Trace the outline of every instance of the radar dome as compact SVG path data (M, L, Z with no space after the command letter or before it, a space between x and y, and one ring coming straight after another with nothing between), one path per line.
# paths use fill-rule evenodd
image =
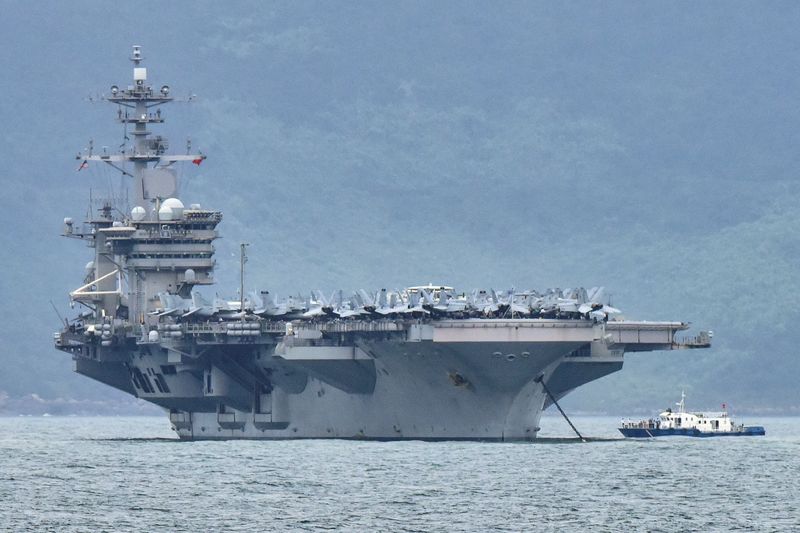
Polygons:
M143 221L146 215L146 211L142 206L137 206L132 209L131 213L131 217L133 221Z
M187 269L184 274L184 281L188 283L192 283L196 281L196 272L192 269Z
M167 205L172 211L175 219L182 218L183 215L184 205L179 199L175 198L168 198L162 203L162 207Z
M173 210L170 206L166 205L162 205L158 212L158 216L159 220L164 221L169 221L173 220L174 216Z
M94 261L89 261L85 266L85 270L87 274L93 272L94 270L95 265Z

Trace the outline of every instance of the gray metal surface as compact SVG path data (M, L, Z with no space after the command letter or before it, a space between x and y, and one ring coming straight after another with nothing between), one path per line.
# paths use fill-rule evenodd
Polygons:
M95 251L82 284L69 295L87 309L55 334L55 347L74 356L76 372L166 408L175 431L184 439L257 438L468 439L530 440L536 437L540 415L546 405L545 384L557 399L585 383L622 368L624 352L709 346L709 335L682 342L675 335L689 326L680 322L628 322L606 300L602 288L535 291L478 290L459 293L449 286L418 286L400 290L313 292L308 296L279 299L266 291L244 292L245 247L243 243L240 294L234 301L205 297L199 288L214 283L213 245L223 213L183 204L177 197L178 185L172 165L187 161L202 164L204 154L168 155L168 142L147 129L164 121L159 106L172 101L167 85L156 91L148 83L139 47L133 47L134 79L125 89L113 86L107 100L119 106L117 118L126 127L133 124L133 143L116 154L80 153L81 167L101 162L122 170L123 163L130 163L134 202L120 216L109 201L80 228L65 218L65 236L85 240Z

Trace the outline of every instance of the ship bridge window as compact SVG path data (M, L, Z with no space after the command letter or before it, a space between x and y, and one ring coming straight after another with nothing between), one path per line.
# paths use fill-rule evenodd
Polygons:
M207 259L212 257L212 253L171 253L173 254L165 253L149 253L145 254L141 253L134 253L129 256L132 259Z

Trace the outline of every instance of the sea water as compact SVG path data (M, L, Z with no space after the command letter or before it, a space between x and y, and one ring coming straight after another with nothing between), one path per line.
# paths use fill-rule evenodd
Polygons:
M542 418L542 440L535 443L425 442L375 442L332 440L186 442L176 440L165 418L61 417L0 418L0 531L265 531L280 530L413 531L800 531L800 418L765 418L744 422L764 424L768 436L701 439L678 437L644 440L622 440L616 431L619 419L604 417L574 417L574 424L591 442L578 442L567 425L557 417Z

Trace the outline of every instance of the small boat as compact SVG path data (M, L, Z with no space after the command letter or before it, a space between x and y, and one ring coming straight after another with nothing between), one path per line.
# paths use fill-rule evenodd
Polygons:
M722 413L691 413L685 411L685 394L683 392L680 401L676 412L670 408L659 414L658 418L632 422L624 420L619 430L627 438L648 438L666 436L712 437L719 436L762 436L766 434L763 426L745 426L741 424L735 424L728 414L724 403Z

